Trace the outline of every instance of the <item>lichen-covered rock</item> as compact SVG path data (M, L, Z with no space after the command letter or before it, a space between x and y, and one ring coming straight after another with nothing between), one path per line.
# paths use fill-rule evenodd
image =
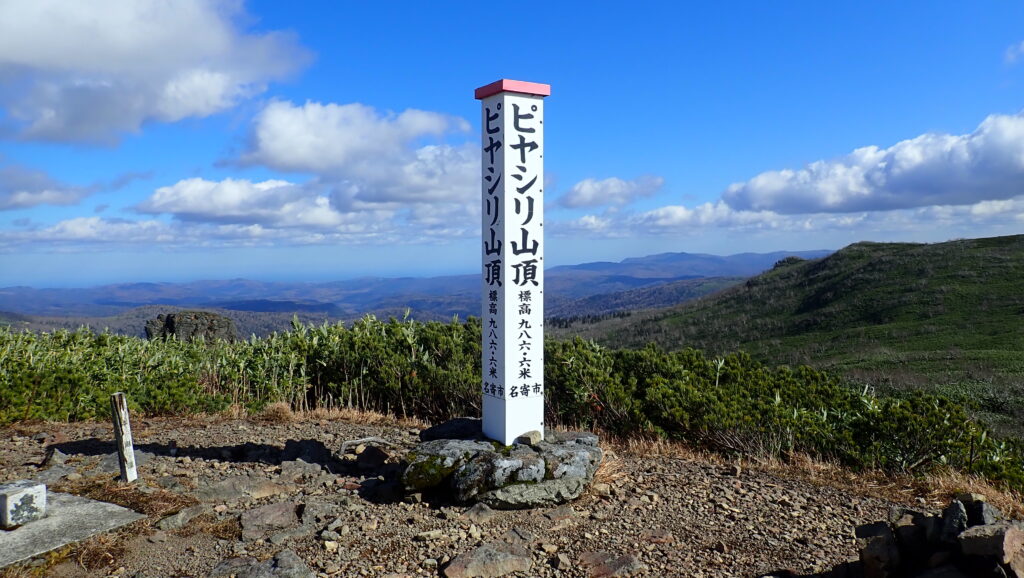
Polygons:
M452 485L455 490L457 499L462 502L468 501L477 495L495 488L499 488L508 484L513 474L523 468L523 461L517 458L503 456L497 452L485 451L477 454L456 471L452 479Z
M571 445L585 445L594 447L598 446L599 439L597 435L590 432L560 432L555 430L547 429L545 431L544 442Z
M537 447L546 464L546 478L557 479L564 477L591 478L602 460L603 454L602 450L597 446L578 444L574 441L570 442L555 444L547 442L541 442Z
M478 495L480 501L495 509L521 509L551 506L562 504L579 497L586 488L586 481L581 478L563 478L555 480L545 480L539 483L527 484L513 484Z
M408 456L409 464L402 477L407 491L422 491L439 486L461 466L477 454L481 452L493 451L494 446L487 442L460 440L432 440L418 445Z
M172 336L181 341L200 339L207 341L223 340L228 341L235 341L239 339L233 320L215 313L204 311L181 311L176 313L161 314L146 323L145 328L146 339L166 339Z
M495 442L460 439L432 439L421 443L408 454L408 466L403 476L403 484L408 492L442 490L460 502L482 501L498 508L522 508L559 504L578 497L591 481L603 457L603 452L597 445L597 436L587 433L566 434L548 430L544 442L532 436L508 447ZM479 432L479 420L459 418L421 432L421 439L443 434L472 436Z
M514 449L509 456L522 462L520 468L514 472L514 481L519 483L538 482L544 479L546 472L546 465L544 459L534 451L527 449Z

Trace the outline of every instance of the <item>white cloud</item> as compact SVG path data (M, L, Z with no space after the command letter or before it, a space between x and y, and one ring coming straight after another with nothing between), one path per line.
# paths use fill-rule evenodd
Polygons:
M559 199L559 204L569 208L602 206L607 205L625 205L639 198L646 197L652 195L660 189L664 182L664 178L653 176L643 176L633 180L625 180L615 177L599 180L591 178L586 179L576 184Z
M140 213L172 216L179 227L202 231L205 226L229 227L218 229L212 238L220 238L223 231L246 231L245 237L253 239L274 239L293 244L319 243L342 239L348 242L364 242L383 239L412 241L422 238L457 238L479 234L479 203L445 202L367 202L356 199L340 185L330 185L316 181L300 184L279 180L257 182L241 179L210 180L191 178L158 189L135 208ZM341 207L333 200L344 196L345 204Z
M642 230L646 228L667 229L688 227L701 228L742 228L747 227L768 228L777 227L781 217L770 211L756 211L734 210L721 200L714 203L705 203L692 208L680 205L662 207L631 217L630 222L634 228L638 228Z
M985 200L1009 199L1024 192L1024 115L989 115L973 133L963 135L925 134L883 149L873 146L863 147L840 159L814 162L799 170L789 169L765 172L745 182L731 185L722 197L734 210L769 210L785 214L890 210L937 205L963 205Z
M268 82L284 78L308 62L308 55L289 33L276 32L248 33L240 23L247 18L237 0L103 0L99 2L78 2L70 0L0 0L0 108L5 109L22 138L59 141L112 142L120 132L137 131L146 120L170 122L191 117L204 117L234 106L240 99L262 92Z
M328 196L320 194L316 185L300 185L280 180L257 182L241 179L227 179L220 181L211 181L199 178L191 178L157 189L153 195L138 205L137 210L144 213L156 214L167 213L182 221L268 226L277 228L304 227L327 229L351 226L360 221L378 221L392 217L391 211L341 212L332 207Z
M1015 63L1024 53L1024 41L1014 44L1007 48L1004 55L1005 62L1009 64Z
M308 102L300 106L287 102L272 102L256 117L251 138L251 149L239 159L244 164L259 164L279 170L312 173L338 185L339 195L333 200L340 206L357 201L373 203L451 201L470 202L479 187L479 153L474 145L422 144L424 138L438 139L448 134L468 131L470 125L464 119L433 112L410 109L398 114L380 112L372 107L356 103L343 104Z
M735 210L722 201L702 204L692 208L684 206L666 206L635 215L625 215L613 221L605 217L583 217L597 220L601 225L599 230L626 231L628 235L659 234L675 234L682 235L703 234L717 230L726 232L747 233L760 231L796 232L849 231L856 230L866 233L879 232L885 235L912 230L930 232L939 228L951 230L967 227L976 232L970 236L985 236L986 228L1024 223L1024 194L1010 199L986 201L962 205L940 205L883 211L868 211L844 213L819 212L799 214L782 214L771 211Z
M72 186L57 182L42 172L15 165L0 166L0 211L26 208L42 205L73 205L89 194L95 191L95 187L82 187Z

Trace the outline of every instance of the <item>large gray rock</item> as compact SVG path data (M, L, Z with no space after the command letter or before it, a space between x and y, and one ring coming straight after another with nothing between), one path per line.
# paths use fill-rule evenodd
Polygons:
M997 559L999 563L1007 564L1024 551L1024 531L1007 522L1001 522L992 524L974 526L962 532L958 537L962 552L967 555L982 556L988 556Z
M283 502L281 503L273 503L251 510L243 512L240 519L243 540L251 541L265 536L268 532L291 528L297 526L299 522L298 512L298 504L291 502Z
M178 529L183 527L193 519L209 511L208 506L200 504L195 506L187 507L172 515L165 517L156 524L158 528L165 531Z
M514 572L528 573L532 567L533 561L529 550L519 545L502 542L491 542L459 555L444 569L444 575L448 578L466 578L475 577L490 578L508 575Z
M541 442L537 447L546 465L546 478L557 479L564 477L585 478L592 478L603 456L602 450L596 446L579 444L575 440L565 443L557 443Z
M545 431L545 441L552 443L556 443L570 445L587 445L597 447L599 440L598 436L590 432L561 432L549 429Z
M948 544L956 544L958 535L968 528L968 516L966 508L963 503L958 500L952 500L949 506L943 510L942 517L942 524L940 536L941 541Z
M597 445L597 436L589 433L564 433L547 430L543 441L537 435L525 436L509 447L496 442L470 439L432 439L421 443L409 453L407 467L403 475L404 488L410 492L439 490L463 503L483 502L495 508L517 509L560 504L578 497L591 481L603 457L603 452ZM421 437L432 438L440 432L452 435L476 435L480 420L459 418L434 427L430 433L422 432Z
M434 440L419 444L408 456L409 464L403 476L403 481L407 490L414 492L437 487L443 483L460 467L479 453L493 451L495 446L488 442L460 440Z
M452 481L452 485L456 492L456 498L462 502L466 502L481 493L507 485L514 473L523 469L523 460L512 457L506 457L492 451L485 451L477 454L455 472Z
M524 509L538 507L552 506L565 503L579 497L586 488L586 481L581 478L562 478L555 480L545 480L539 483L527 484L513 484L478 495L478 499L489 506L498 509Z
M210 578L312 578L316 576L295 552L288 550L283 550L271 559L261 562L251 557L242 557L225 560L216 566L210 574Z
M580 555L580 564L588 568L591 576L605 578L630 576L634 574L643 572L648 568L634 554L627 554L619 556L606 552L585 552Z
M172 336L181 341L192 340L201 338L207 341L221 340L228 341L235 341L239 339L233 320L215 313L203 311L182 311L175 313L161 314L146 323L145 328L146 339L166 339Z
M862 565L864 578L888 578L897 576L901 561L901 557L894 533L887 523L879 522L858 527L855 532L860 546L860 561Z

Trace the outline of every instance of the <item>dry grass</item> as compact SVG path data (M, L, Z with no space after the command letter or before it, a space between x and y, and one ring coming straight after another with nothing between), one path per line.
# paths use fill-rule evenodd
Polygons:
M429 427L428 423L417 418L409 417L404 418L386 414L353 408L317 408L300 414L300 419L308 419L322 421L343 421L363 425L387 425L408 428L417 428L421 429Z
M76 562L83 568L91 571L114 566L127 552L127 547L120 535L100 534L84 541L77 547Z
M605 449L604 458L594 474L593 483L598 484L603 483L611 485L616 485L619 481L628 476L623 461L613 450Z
M257 421L273 424L287 424L296 421L297 416L288 403L284 402L276 402L267 405L256 418Z
M238 517L234 516L220 520L214 513L205 513L194 518L185 526L173 532L177 536L188 537L200 534L206 534L219 539L234 541L240 540L242 533L241 525Z
M107 476L84 478L75 482L63 481L53 486L52 490L81 496L100 501L112 503L151 516L159 517L173 513L199 502L195 498L161 489L153 491L143 491L139 484L121 484Z

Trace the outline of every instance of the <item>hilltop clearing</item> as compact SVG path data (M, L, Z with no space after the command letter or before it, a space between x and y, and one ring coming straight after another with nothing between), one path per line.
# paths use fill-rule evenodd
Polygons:
M825 483L836 472L819 465L800 474L712 460L663 445L630 447L613 445L594 489L569 506L524 511L468 512L466 507L431 498L403 500L393 489L400 460L416 440L419 427L389 419L344 419L277 412L261 419L177 418L137 419L134 442L140 453L139 480L128 487L112 483L117 468L108 457L114 449L110 424L96 423L22 425L0 429L0 481L45 476L52 489L112 501L146 513L148 517L111 535L100 535L48 559L46 575L72 577L112 573L129 576L211 575L214 570L233 566L238 575L246 564L292 556L320 576L384 575L443 575L452 559L490 541L521 547L521 561L533 576L578 576L599 575L587 562L604 555L640 571L634 575L727 577L756 576L788 568L801 577L828 570L857 556L854 526L886 518L893 504L936 511L957 488L935 491L907 481L847 477L841 488ZM344 441L377 436L389 444L340 452ZM1007 514L1019 514L1021 506L990 493ZM14 568L1 576L19 576Z

